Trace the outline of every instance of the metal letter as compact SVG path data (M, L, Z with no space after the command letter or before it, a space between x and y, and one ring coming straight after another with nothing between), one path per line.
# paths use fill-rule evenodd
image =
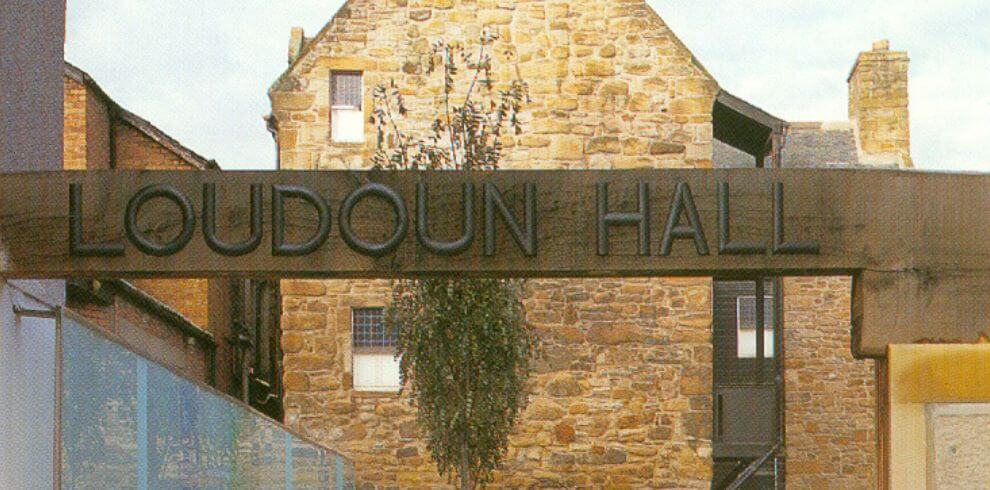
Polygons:
M417 186L417 228L416 233L417 239L421 245L435 254L447 256L461 253L469 248L474 238L474 185L469 182L464 182L462 190L462 211L463 215L462 236L454 241L445 242L432 239L429 235L428 214L428 189L425 183L419 182Z
M773 223L774 227L773 250L773 254L784 255L820 255L820 250L819 244L815 241L786 242L784 230L784 196L783 183L778 182L774 184L773 203Z
M609 256L609 238L608 234L610 226L638 226L638 255L646 256L650 254L650 235L649 186L645 183L638 184L639 213L608 212L609 203L608 196L608 184L601 181L598 185L597 200L598 222L598 256Z
M671 253L673 239L693 239L696 246L697 253L702 256L709 255L709 250L690 187L685 181L677 184L661 245L660 255L667 256ZM684 226L678 225L681 215L686 213L690 225Z
M240 256L250 253L257 249L261 242L263 234L262 223L262 205L263 189L260 184L251 184L250 236L247 240L239 243L231 244L223 241L216 236L216 184L207 182L203 187L203 220L202 227L205 241L211 250L222 255L231 257Z
M764 242L754 242L750 241L732 242L730 236L730 203L729 182L720 182L718 193L719 203L718 212L719 234L718 238L719 242L719 254L724 255L758 255L763 254L768 250L768 245Z
M351 249L363 255L379 257L395 251L405 238L409 225L409 219L407 209L402 197L389 187L378 183L368 183L357 189L347 196L340 210L339 220L342 237ZM372 243L359 238L353 230L351 223L351 216L356 205L366 197L378 197L382 199L392 207L396 224L394 232L386 241L379 243Z
M82 192L81 184L70 184L69 222L70 230L70 255L82 257L111 257L125 255L124 243L120 241L109 243L84 243Z
M317 193L306 187L294 185L272 185L272 256L302 256L314 252L326 241L329 236L331 224L330 210L325 200ZM311 205L317 211L317 230L312 237L302 243L285 244L285 202L287 198L299 199Z
M526 232L524 234L517 220L505 203L499 189L492 183L484 183L485 223L484 252L487 257L495 254L496 248L495 215L497 211L516 243L523 251L526 256L535 256L537 252L536 213L536 186L532 183L525 184L524 191Z
M187 197L171 185L163 184L145 186L131 198L127 206L125 218L125 230L131 242L140 250L148 255L162 257L174 254L182 250L191 239L195 229L195 215L191 204ZM158 243L148 238L138 227L137 218L142 206L154 198L165 198L178 206L182 215L182 229L178 236L168 243Z

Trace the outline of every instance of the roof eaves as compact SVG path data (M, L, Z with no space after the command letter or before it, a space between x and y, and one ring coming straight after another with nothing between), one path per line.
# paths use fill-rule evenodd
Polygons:
M182 144L148 121L125 109L110 97L89 74L66 61L64 65L64 72L66 76L86 86L92 90L104 101L118 120L124 122L174 153L184 161L201 170L219 170L221 166L214 160L205 158Z
M716 98L716 102L766 127L772 131L777 133L782 132L784 128L788 127L787 121L774 116L762 109L722 89L721 88Z
M184 315L125 280L115 279L107 282L117 291L141 306L148 309L151 313L179 329L184 334L194 338L211 346L216 346L215 337L209 332L202 329Z

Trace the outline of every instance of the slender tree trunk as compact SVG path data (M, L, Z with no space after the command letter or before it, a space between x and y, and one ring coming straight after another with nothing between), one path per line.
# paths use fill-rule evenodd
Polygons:
M469 452L467 445L462 445L460 469L459 473L461 490L474 490L475 486L473 476L470 471Z

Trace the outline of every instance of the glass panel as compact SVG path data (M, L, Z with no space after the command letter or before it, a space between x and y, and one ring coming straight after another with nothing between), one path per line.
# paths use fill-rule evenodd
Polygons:
M146 360L92 331L72 318L64 318L63 459L63 480L67 488L286 488L295 483L298 488L353 488L353 464L329 451L303 441L273 421L229 399Z
M385 326L383 308L359 308L353 310L353 336L352 340L354 349L358 350L386 348L385 352L390 352L395 345L396 339L393 332L388 332Z
M333 107L340 108L351 108L360 109L362 106L362 75L359 73L338 72L333 74L332 88L333 86L332 103Z
M331 134L333 142L340 143L363 143L365 139L365 125L364 114L360 109L354 108L333 108L331 116Z
M134 354L65 318L63 325L63 344L62 481L65 488L83 489L132 488L137 487L138 465L137 450L138 426L137 367L141 360Z
M52 488L55 465L54 451L55 411L56 321L52 318L35 318L25 315L17 315L13 312L12 297L22 295L8 282L0 290L0 489ZM33 303L24 296L16 299L19 306L48 310L48 305Z
M217 488L229 486L233 460L234 412L217 402L220 400L191 383L174 375L160 366L153 365L148 368L148 397L149 483L152 488L185 488L196 487Z
M737 300L737 356L741 359L756 359L757 334L756 329L756 298L752 296L739 296ZM764 348L765 358L774 358L774 325L775 325L773 296L765 296L764 305Z

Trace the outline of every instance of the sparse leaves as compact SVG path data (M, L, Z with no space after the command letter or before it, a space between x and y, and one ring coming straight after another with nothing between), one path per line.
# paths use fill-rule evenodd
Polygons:
M488 483L508 450L508 437L526 400L526 385L537 340L525 322L525 312L521 301L522 281L489 279L441 278L397 282L387 322L396 333L403 380L411 386L412 399L418 409L418 420L428 438L427 445L441 474L458 480L461 488L468 489ZM378 144L372 159L376 168L395 170L497 170L503 155L503 137L522 133L521 110L529 100L527 83L517 79L500 86L493 78L492 50L498 38L493 31L485 31L480 38L476 52L467 50L463 45L435 42L424 73L442 78L443 89L438 100L437 113L424 134L405 129L406 102L394 81L373 91L375 106L372 118L377 130Z

